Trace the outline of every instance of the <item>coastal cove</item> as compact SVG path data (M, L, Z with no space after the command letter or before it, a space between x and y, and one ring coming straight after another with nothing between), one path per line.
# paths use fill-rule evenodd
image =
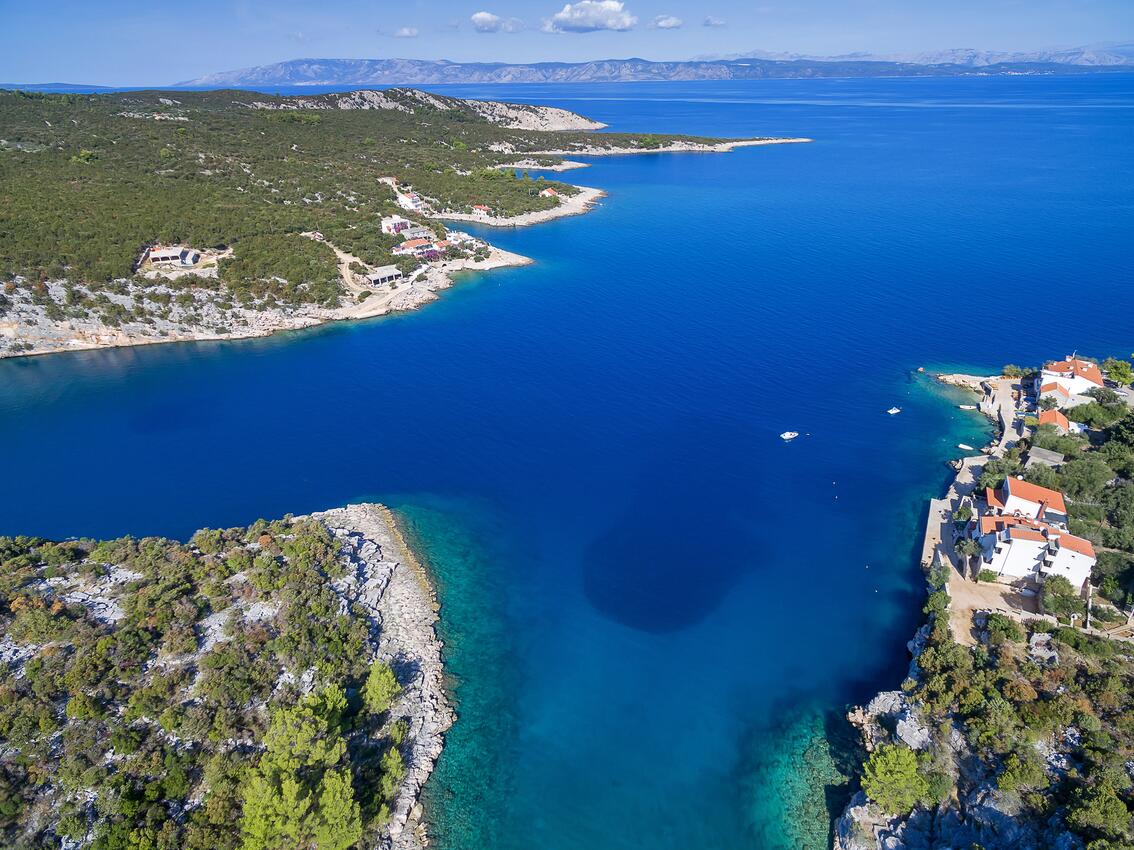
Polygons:
M918 560L927 498L941 494L957 444L984 445L989 423L915 370L979 373L1072 350L1125 351L1134 301L1124 239L1132 229L1134 79L1119 75L1094 78L805 81L445 88L447 94L560 105L623 130L815 138L814 143L742 148L727 154L580 158L591 166L570 176L608 195L586 214L517 230L466 227L534 264L467 278L420 312L234 342L198 342L0 361L0 441L6 457L0 533L174 535L376 499L394 508L437 581L445 656L458 719L424 794L437 848L823 848L838 799L838 763L824 743L848 705L900 684L925 591ZM994 286L1016 294L1020 313L1079 294L1106 309L1063 310L1059 322L989 341L997 317L972 305Z

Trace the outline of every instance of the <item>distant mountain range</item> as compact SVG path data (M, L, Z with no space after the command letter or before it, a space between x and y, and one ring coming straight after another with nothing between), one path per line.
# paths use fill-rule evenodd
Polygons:
M1105 43L1079 47L1023 52L988 51L965 48L916 53L881 54L857 53L829 56L771 52L758 50L739 54L694 57L699 60L738 60L748 58L781 61L865 62L892 62L922 65L953 65L968 68L979 68L1001 64L1051 64L1085 66L1134 66L1134 44Z
M755 52L749 54L718 57L703 57L685 61L652 61L639 58L598 60L585 62L499 63L470 63L441 60L394 59L341 59L307 58L213 74L176 84L188 88L319 86L421 85L455 83L531 83L711 80L822 77L943 76L1003 74L1050 74L1134 70L1134 44L1116 44L1027 53L1000 53L972 50L953 50L904 56L877 56L869 54L823 57Z

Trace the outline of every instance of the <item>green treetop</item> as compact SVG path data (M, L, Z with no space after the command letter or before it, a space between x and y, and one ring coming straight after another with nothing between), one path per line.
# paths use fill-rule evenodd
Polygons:
M1120 385L1124 387L1128 386L1134 382L1134 366L1131 365L1130 361L1113 358L1108 358L1103 364L1103 368L1109 378Z
M881 745L871 754L864 766L862 785L868 797L879 805L885 812L893 814L905 814L928 795L928 783L918 770L917 755L910 748L894 745Z
M394 700L401 693L401 688L391 668L386 664L379 661L374 661L371 666L363 690L363 699L367 710L376 715L388 711Z
M360 807L354 798L350 766L345 758L346 748L341 726L347 698L340 687L332 685L320 692L307 695L296 706L276 710L265 737L266 751L248 779L244 794L244 806L241 824L242 850L344 850L357 842L362 834Z

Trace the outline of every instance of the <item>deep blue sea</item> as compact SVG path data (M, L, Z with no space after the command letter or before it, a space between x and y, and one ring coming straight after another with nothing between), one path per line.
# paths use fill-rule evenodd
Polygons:
M170 345L0 361L0 533L173 535L375 498L399 507L436 575L459 719L426 796L441 850L660 850L824 847L828 807L841 805L838 719L847 704L901 682L924 591L917 559L925 499L941 490L957 443L981 444L988 426L916 373L917 368L993 368L1077 351L1102 356L1134 351L1134 76L1105 76L446 87L448 93L564 105L624 130L814 137L815 143L744 149L725 155L658 155L600 160L565 177L610 193L591 215L489 236L537 264L469 278L420 313L241 342ZM787 445L777 435L790 428L806 435Z

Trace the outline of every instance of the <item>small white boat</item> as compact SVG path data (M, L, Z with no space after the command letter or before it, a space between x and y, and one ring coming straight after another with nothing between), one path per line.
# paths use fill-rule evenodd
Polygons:
M901 413L901 408L897 407L892 407L886 411L890 415L895 415Z
M958 443L957 448L966 451L975 451L974 447L962 443Z
M790 441L798 437L800 433L792 431L788 431L781 433L780 437L785 441Z
M970 410L970 411L978 409L976 405L960 404L962 405L958 405L959 409L966 410Z

